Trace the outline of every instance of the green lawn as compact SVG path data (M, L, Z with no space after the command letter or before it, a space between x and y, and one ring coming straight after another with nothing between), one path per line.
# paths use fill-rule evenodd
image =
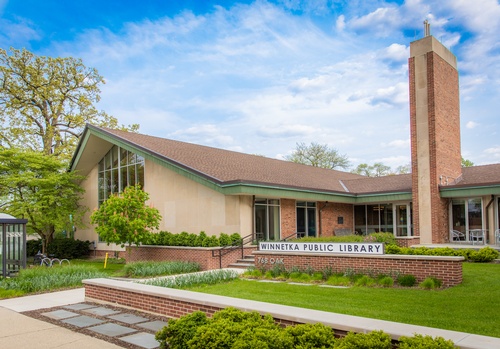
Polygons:
M348 289L338 289L284 284L264 283L246 280L239 280L229 283L195 288L191 290L200 292L313 309L412 324L491 336L500 337L500 264L464 263L463 268L464 281L461 285L443 290L432 291L417 289L352 287Z

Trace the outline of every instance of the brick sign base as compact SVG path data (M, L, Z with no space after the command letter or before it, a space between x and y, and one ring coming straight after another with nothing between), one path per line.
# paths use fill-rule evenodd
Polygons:
M462 269L463 257L431 256L399 255L388 255L322 254L299 253L293 252L288 253L284 252L280 253L274 252L254 251L255 261L256 268L268 270L278 265L282 265L288 270L297 267L303 270L307 268L311 268L316 271L321 271L329 268L334 272L339 272L352 271L365 274L370 273L393 275L396 274L410 274L416 277L418 283L429 277L434 277L442 281L444 287L454 286L462 283Z

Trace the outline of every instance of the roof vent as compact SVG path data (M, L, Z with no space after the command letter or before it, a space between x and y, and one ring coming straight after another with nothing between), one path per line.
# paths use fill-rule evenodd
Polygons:
M428 20L427 19L423 22L424 24L424 37L426 37L431 35L430 32L430 24Z

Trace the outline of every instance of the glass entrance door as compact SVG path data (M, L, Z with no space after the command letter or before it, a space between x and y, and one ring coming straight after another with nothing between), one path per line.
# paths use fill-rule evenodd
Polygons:
M297 202L296 207L297 236L298 237L305 237L303 236L316 237L316 202Z
M256 240L262 240L271 241L278 240L280 236L280 211L279 200L269 199L257 199L255 202L254 220L255 226L255 236Z
M408 236L408 211L407 207L409 207L405 204L403 205L396 205L396 236Z

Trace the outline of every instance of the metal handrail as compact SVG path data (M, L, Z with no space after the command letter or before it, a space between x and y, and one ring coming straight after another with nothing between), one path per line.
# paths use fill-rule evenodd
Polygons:
M297 238L298 234L297 232L296 232L292 234L288 236L287 236L284 238L279 241L286 241L294 237Z
M222 268L222 257L227 254L237 249L241 248L241 258L244 258L244 245L246 245L252 242L253 240L253 233L242 238L236 242L234 242L230 245L227 246L223 246L217 249L212 250L212 257L219 257L219 264L221 270ZM218 254L215 253L218 251Z

